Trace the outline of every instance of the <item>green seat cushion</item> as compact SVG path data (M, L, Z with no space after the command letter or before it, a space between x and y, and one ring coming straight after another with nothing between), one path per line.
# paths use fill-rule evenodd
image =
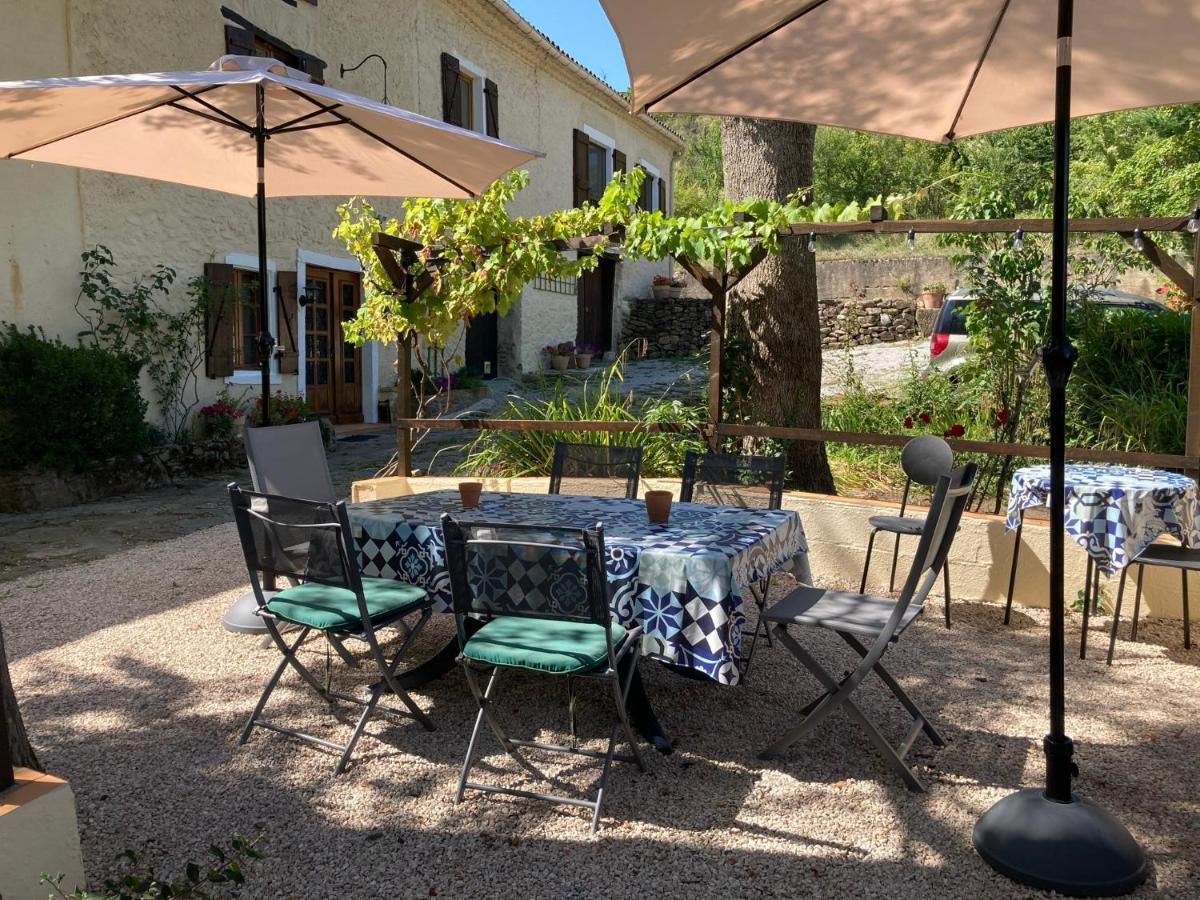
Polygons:
M521 668L559 674L567 674L594 669L608 661L604 626L591 623L509 616L492 619L468 640L463 650L464 656L479 663ZM628 632L615 622L609 626L614 648L618 647Z
M268 611L286 621L323 630L336 630L360 627L362 619L355 593L346 588L310 582L283 590L269 599L266 605ZM362 582L367 611L374 622L423 605L427 598L426 591L420 587L387 578L373 578L363 577Z

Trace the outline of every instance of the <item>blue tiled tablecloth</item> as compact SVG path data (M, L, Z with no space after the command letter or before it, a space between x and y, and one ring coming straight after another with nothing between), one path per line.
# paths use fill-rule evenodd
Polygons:
M736 684L743 622L742 594L746 586L791 563L797 579L811 584L805 535L797 512L674 503L668 525L650 525L643 501L583 496L484 493L479 509L463 511L457 491L440 491L351 505L350 513L365 575L394 578L423 586L435 597L440 611L450 610L450 589L439 522L444 511L460 519L581 527L604 523L611 610L622 624L638 620L644 625L643 654L659 660L695 669L722 683Z
M1104 572L1111 574L1125 567L1160 535L1166 533L1177 537L1187 546L1200 546L1197 516L1200 507L1196 482L1186 475L1148 468L1084 464L1066 465L1065 528L1069 536L1089 553ZM1006 526L1010 529L1017 528L1021 510L1037 506L1048 506L1050 494L1050 466L1040 465L1017 469L1012 478Z

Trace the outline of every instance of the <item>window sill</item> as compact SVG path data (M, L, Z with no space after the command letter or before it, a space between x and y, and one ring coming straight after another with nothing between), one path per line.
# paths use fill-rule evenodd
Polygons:
M234 374L225 378L223 383L231 385L257 385L261 384L261 372L258 370L235 370ZM270 385L280 385L282 380L278 372L272 372L270 375Z

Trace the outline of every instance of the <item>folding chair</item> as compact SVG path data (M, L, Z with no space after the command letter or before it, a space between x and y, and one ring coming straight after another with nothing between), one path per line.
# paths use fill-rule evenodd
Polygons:
M557 442L555 446L549 489L550 494L562 494L563 479L584 479L607 480L623 486L625 499L636 499L643 448Z
M229 489L251 585L270 638L283 657L268 682L238 742L244 744L256 726L290 736L340 753L334 774L343 772L367 723L377 710L415 719L430 731L435 727L394 677L398 664L431 615L432 600L422 588L390 579L361 577L345 503L327 503L248 492L231 483ZM261 714L284 672L289 666L327 703L339 700L363 707L347 743L342 745L264 720ZM366 699L328 690L296 655L312 631L340 641L350 639L366 642L382 678L367 688ZM380 629L401 624L406 615L419 614L390 661L385 656L376 634ZM262 581L271 578L290 578L293 586L268 596L263 592ZM389 689L407 709L380 705L380 698ZM299 633L285 641L281 627L291 625Z
M1191 629L1187 575L1189 571L1200 571L1200 550L1172 544L1155 542L1149 545L1122 570L1111 626L1107 664L1112 665L1126 579L1129 569L1134 565L1138 566L1135 601L1132 618L1130 639L1136 642L1141 601L1144 570L1146 566L1180 569L1182 593L1184 649L1191 649ZM1085 603L1082 646L1086 647L1088 607ZM1093 597L1099 592L1094 589Z
M899 513L895 516L885 515L872 516L868 519L872 529L869 539L859 591L864 593L875 538L881 532L895 535L889 582L889 592L894 591L900 541L903 536L919 536L924 525L923 519L904 515L913 483L932 488L941 476L953 469L953 453L946 441L939 437L927 435L910 439L902 450L901 467L906 476ZM944 615L946 628L951 627L951 597L949 565L943 567L944 594L945 602Z
M909 575L896 601L847 592L801 587L767 611L767 617L775 626L776 636L819 681L826 690L801 710L802 720L761 752L760 758L772 759L812 731L836 709L843 708L866 732L873 745L901 775L911 790L924 791L924 787L905 762L905 757L922 732L937 746L945 746L942 737L881 663L881 658L922 611L924 603L944 566L976 472L974 462L939 478ZM913 719L913 725L899 746L893 747L850 697L870 672L875 672ZM860 657L859 665L837 682L787 630L792 624L826 628L838 634Z
M442 522L448 568L461 650L459 660L479 708L454 799L459 803L467 789L591 808L593 833L598 829L609 771L614 760L633 761L644 771L644 764L626 710L627 697L636 672L642 626L626 628L612 621L604 563L603 526L586 529L458 522L444 514ZM543 781L546 777L523 756L523 747L603 759L595 798L569 797L470 781L481 730L485 722L504 749L526 772ZM495 690L501 670L521 669L567 679L571 746L510 738L499 721L495 707ZM582 749L576 745L574 678L597 679L610 682L617 714L605 752ZM491 618L471 635L465 626L468 616ZM615 754L622 733L632 749L632 755ZM477 675L490 672L482 689Z
M710 453L702 454L689 450L684 457L680 502L709 502L726 505L777 510L781 508L785 476L785 459L781 456L742 455ZM741 675L747 675L760 631L766 636L768 645L772 645L772 637L763 614L771 581L770 574L758 584L750 585L748 589L758 608L759 616L751 639L749 651L741 661Z

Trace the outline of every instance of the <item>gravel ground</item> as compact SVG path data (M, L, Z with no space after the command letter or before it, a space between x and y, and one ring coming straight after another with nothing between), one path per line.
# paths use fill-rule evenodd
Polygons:
M114 856L126 847L145 851L162 872L180 872L186 859L204 860L207 847L264 820L269 831L268 856L251 877L246 895L267 897L590 896L623 895L898 897L1018 897L1031 895L993 873L972 853L970 827L987 806L1013 789L1038 783L1045 721L1045 615L1022 611L1005 630L997 607L958 602L953 632L939 626L940 609L921 619L889 657L892 671L933 716L949 743L941 751L919 741L914 762L930 793L911 795L873 752L862 733L841 713L779 761L763 764L754 755L815 691L815 683L779 648L761 648L748 684L733 688L680 679L654 664L646 667L647 687L679 749L669 758L649 752L647 774L626 763L614 768L600 836L590 836L586 812L511 799L470 796L456 807L451 798L474 710L460 672L452 673L417 694L439 728L431 734L408 722L376 721L347 774L334 778L329 755L259 730L243 748L235 740L277 656L255 640L224 633L218 619L245 583L233 526L224 525L0 586L0 601L17 693L43 764L71 781L76 793L88 876L95 883L117 871ZM1200 870L1200 805L1195 792L1200 694L1195 689L1200 650L1181 651L1178 623L1148 623L1138 643L1122 642L1111 670L1102 661L1103 630L1094 631L1093 660L1068 659L1070 732L1080 743L1081 793L1099 799L1130 827L1150 853L1154 872L1142 892L1195 897ZM514 732L565 740L565 697L543 679L514 676L498 701ZM276 694L268 712L338 740L347 731L292 676ZM874 682L859 700L895 741L904 732L905 718ZM605 733L605 695L586 694L581 715L581 734ZM835 637L811 635L810 646L835 674L846 664ZM417 650L427 654L451 635L451 617L438 616ZM594 769L546 766L556 778L585 788ZM484 766L507 774L510 762L488 738ZM322 668L326 654L314 649L309 662Z

